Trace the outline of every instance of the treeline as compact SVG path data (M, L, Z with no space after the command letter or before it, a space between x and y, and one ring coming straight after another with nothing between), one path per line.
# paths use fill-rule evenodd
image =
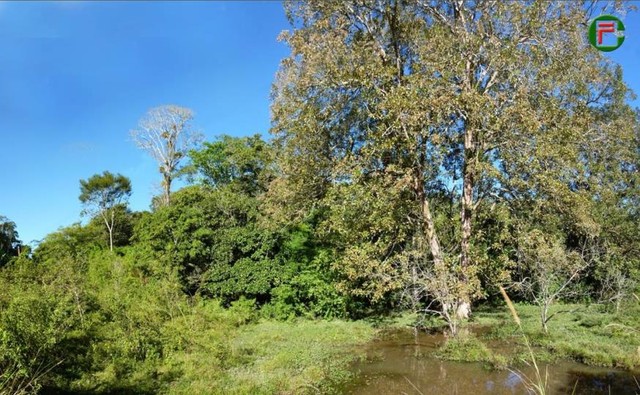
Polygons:
M505 287L513 298L540 306L541 328L546 331L551 304L561 301L605 303L617 312L636 291L640 277L640 116L627 102L632 94L622 79L622 71L589 45L581 27L591 10L572 2L429 3L382 1L360 3L311 1L285 4L294 29L283 37L291 47L274 84L272 138L224 136L205 143L191 126L193 112L173 105L150 110L132 136L157 161L164 189L149 212L132 212L126 204L132 187L125 175L102 172L80 181L80 198L89 221L51 233L32 251L20 249L15 224L2 219L0 323L0 384L14 391L59 388L107 392L116 388L155 391L192 373L199 362L188 357L199 349L216 372L235 366L224 333L258 318L285 320L298 317L355 319L409 310L441 317L453 335L478 303L499 300L498 286ZM186 186L172 192L172 181L186 179Z
M316 234L318 215L283 226L275 225L265 213L264 196L277 175L273 145L256 136L240 138L225 136L189 152L189 166L178 169L190 180L190 184L171 194L170 203L157 199L151 212L131 212L126 203L132 187L126 176L104 172L80 181L80 197L90 221L69 226L47 236L32 252L24 249L19 253L16 225L3 219L3 237L12 237L10 249L3 247L3 256L10 256L0 271L0 283L4 290L0 299L0 361L3 392L73 390L99 392L155 392L172 382L179 393L181 380L196 380L205 363L214 371L210 388L223 387L222 373L233 360L228 337L239 327L260 317L287 320L297 317L320 318L362 317L373 310L365 300L351 297L337 288L340 276L332 266L336 249ZM197 361L188 360L190 353L207 354Z

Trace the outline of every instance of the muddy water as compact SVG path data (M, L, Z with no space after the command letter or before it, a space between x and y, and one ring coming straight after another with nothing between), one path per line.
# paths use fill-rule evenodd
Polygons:
M491 370L479 363L461 363L442 361L432 357L436 347L444 341L442 335L419 334L415 337L413 331L395 331L368 345L367 351L368 359L353 367L358 377L343 391L347 394L359 395L364 394L454 394L462 395L500 394L529 394L520 374L506 370ZM548 366L548 394L640 394L640 389L637 385L631 372L590 367L572 362L565 362ZM530 377L535 377L534 370L526 367L520 367L520 372ZM545 367L541 367L544 374Z

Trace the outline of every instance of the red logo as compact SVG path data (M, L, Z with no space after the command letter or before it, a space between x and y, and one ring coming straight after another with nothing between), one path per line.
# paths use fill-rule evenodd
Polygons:
M615 23L611 21L598 21L596 30L597 32L597 37L598 45L602 45L603 41L603 34L606 33L615 33Z

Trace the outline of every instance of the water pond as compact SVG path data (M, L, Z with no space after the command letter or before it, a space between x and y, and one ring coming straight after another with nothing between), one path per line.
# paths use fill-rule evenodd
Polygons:
M410 330L396 330L388 333L367 346L367 360L356 364L353 369L357 376L345 389L344 393L353 395L374 394L447 394L470 395L492 394L496 395L509 394L529 394L521 374L535 378L534 370L528 366L520 367L519 372L504 370L493 370L480 363L463 363L438 360L433 355L434 350L445 340L441 334L415 333ZM640 388L635 380L633 372L602 368L591 367L574 362L563 362L548 366L548 394L640 394ZM640 381L640 373L636 372L636 376Z

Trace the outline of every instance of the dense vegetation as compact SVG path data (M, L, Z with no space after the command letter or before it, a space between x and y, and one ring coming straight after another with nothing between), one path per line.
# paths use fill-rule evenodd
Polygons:
M533 343L565 356L597 364L633 367L640 362L628 345L612 345L610 357L594 343L637 340L637 289L640 278L640 115L627 104L632 94L622 81L622 71L587 44L582 25L591 10L580 3L554 2L331 2L313 1L285 4L294 29L282 36L291 48L274 84L272 138L224 136L204 143L190 128L193 112L173 105L150 110L135 132L136 142L158 161L164 192L151 203L152 211L132 212L126 204L132 185L125 175L102 172L80 181L80 198L89 221L65 227L47 236L34 250L21 244L14 222L0 216L0 392L74 391L96 393L255 393L332 392L348 379L348 363L359 355L353 347L372 338L372 326L356 320L412 311L433 324L433 316L455 337L470 318L489 324L509 319L490 315L486 307L502 301L497 287L503 286L522 307ZM480 350L480 359L504 366L510 357L494 357L475 340L465 339L466 349ZM448 343L440 355L460 360L456 343ZM502 323L486 339L511 337ZM171 181L182 177L188 185L171 192ZM596 318L585 314L587 304L596 306ZM578 347L568 332L581 334Z

